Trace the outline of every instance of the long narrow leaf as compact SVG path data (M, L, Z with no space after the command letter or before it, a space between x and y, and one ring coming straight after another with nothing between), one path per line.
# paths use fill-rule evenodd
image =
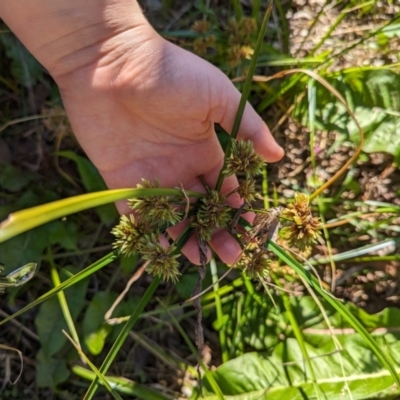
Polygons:
M151 189L120 189L95 192L60 200L20 211L10 214L8 218L0 224L0 243L26 231L56 219L81 211L120 200L132 197L161 196L183 196L183 192L178 189L149 188ZM185 195L192 197L201 197L204 195L199 193L186 190Z
M99 370L96 367L89 359L82 350L79 344L75 342L74 341L68 334L64 329L63 333L75 348L80 356L89 366L98 378L106 388L113 397L117 400L123 400L121 396L113 389L105 376L101 374Z
M199 363L203 369L205 376L213 390L215 394L216 393L218 400L223 400L224 396L222 392L214 378L212 374L208 368L205 364L200 356L198 356L197 350L190 339L186 332L178 322L175 317L168 309L164 307L164 309L170 318L187 345L193 354L197 356Z
M139 318L145 307L148 303L152 297L160 282L160 278L155 278L147 289L145 293L140 300L137 306L124 326L102 364L99 370L100 373L104 375L108 370L119 351L126 339L129 333ZM84 400L88 400L92 399L97 389L99 384L97 375L92 382L86 394L85 395Z
M59 291L57 294L58 299L63 316L75 343L80 349L81 347L79 338L70 309L68 303L67 299L63 291ZM56 267L56 266L52 257L50 249L48 251L48 257L50 264L51 269L50 270L50 274L55 288L62 284ZM81 360L84 361L84 359Z
M223 313L221 299L219 294L218 271L216 262L214 257L210 261L210 269L212 278L213 286L213 291L215 295L215 310L217 317L217 323L219 327L221 327L226 316ZM219 336L221 351L222 361L225 362L229 360L229 355L227 345L225 332L223 329L219 329Z
M326 291L321 287L320 283L316 277L312 275L309 271L305 270L303 266L277 244L271 241L268 241L267 248L280 258L284 262L294 270L300 276L317 292L337 310L361 336L362 336L381 363L391 374L398 386L400 387L400 380L392 360L385 355L383 350L377 343L371 335L353 314L337 299L331 294Z
M135 396L141 399L152 400L172 400L172 398L165 395L154 390L129 379L121 377L111 376L105 376L110 385L118 391L131 396ZM72 366L72 371L77 375L88 380L92 380L96 377L95 373L87 369L77 365Z

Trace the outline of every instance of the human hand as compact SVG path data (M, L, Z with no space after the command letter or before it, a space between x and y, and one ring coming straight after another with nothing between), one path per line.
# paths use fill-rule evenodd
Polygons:
M120 58L109 56L113 63L100 67L101 62L76 72L60 85L65 107L76 136L89 157L97 167L110 188L133 187L142 179L159 179L162 187L174 187L182 185L185 189L204 192L204 187L199 177L203 177L209 187L214 188L223 162L223 153L214 130L214 123L219 123L227 132L231 131L240 98L240 94L224 74L207 62L159 37L156 33L152 32L141 51L119 51ZM246 107L238 137L253 140L256 150L271 162L281 159L283 152L271 136L267 127L251 107ZM237 243L227 231L219 231L213 237L210 244L225 262L233 263L241 250ZM194 262L199 263L198 244L193 237L184 248L186 255ZM221 192L229 193L239 184L234 176L224 180ZM238 197L229 196L231 206L238 206L242 203ZM125 202L118 204L119 211L126 214L129 210ZM182 227L170 231L173 237L177 237Z
M214 123L219 123L227 132L231 131L241 95L225 75L209 63L161 38L149 25L133 1L89 0L83 4L76 0L58 0L50 6L46 2L37 0L43 5L42 10L37 11L39 3L27 2L20 12L38 13L35 18L44 18L43 26L37 31L24 31L23 21L15 12L9 3L4 3L14 30L22 32L23 39L33 53L49 70L59 85L66 110L75 134L86 153L99 170L109 188L134 187L142 178L159 180L162 187L174 187L183 185L184 189L205 192L201 176L210 188L214 187L223 162L223 153L214 130ZM239 138L253 140L255 149L270 163L282 158L283 151L275 142L267 127L251 106L247 104L239 132ZM219 231L214 234L210 243L222 260L229 264L235 261L240 252L240 247L227 231ZM199 263L198 241L193 236L182 250L192 262ZM221 191L226 194L238 186L237 180L233 176L225 179ZM236 194L228 197L231 206L239 206L241 201ZM121 213L130 212L125 201L117 205ZM183 227L170 229L171 236L176 238ZM46 20L50 25L46 31Z

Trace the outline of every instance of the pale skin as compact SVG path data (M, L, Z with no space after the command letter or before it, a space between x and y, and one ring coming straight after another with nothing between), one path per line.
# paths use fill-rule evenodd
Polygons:
M204 192L203 178L209 187L214 187L223 161L223 153L215 134L214 124L219 123L227 132L231 131L241 94L223 73L209 63L163 39L148 23L135 0L0 0L0 16L31 52L47 69L59 86L66 111L78 141L100 172L109 188L135 187L143 178L151 179L158 178L163 187L176 187L182 185L185 189ZM268 162L275 162L282 158L283 150L277 145L268 128L251 106L247 104L239 132L239 138L253 140L256 151ZM240 247L227 231L219 231L213 235L210 245L224 262L232 264L240 254ZM184 253L194 263L200 263L197 239L193 236L184 247ZM221 192L229 193L239 184L234 176L224 180ZM242 203L238 197L232 196L228 200L233 207ZM124 201L117 204L120 213L127 213L128 209ZM182 227L176 227L169 232L176 239Z

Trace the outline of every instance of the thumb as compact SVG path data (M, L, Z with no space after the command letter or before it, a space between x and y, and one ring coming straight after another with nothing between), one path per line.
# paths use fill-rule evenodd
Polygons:
M247 102L245 108L238 133L238 138L253 141L256 152L263 156L267 162L274 162L279 160L284 156L284 151L276 142L267 126L251 105ZM217 102L213 108L215 120L213 121L218 123L229 133L231 133L241 97L241 94L227 77L221 73L224 79L219 80L220 85L214 85L215 98L218 99Z

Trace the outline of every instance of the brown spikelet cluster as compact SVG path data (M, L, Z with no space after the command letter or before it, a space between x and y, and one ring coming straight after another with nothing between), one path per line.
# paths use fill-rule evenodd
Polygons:
M253 52L252 44L254 41L253 36L257 29L257 24L254 18L244 17L239 21L233 19L229 21L227 29L228 38L227 59L228 66L234 67L239 66L244 59L250 59Z
M227 29L228 39L228 43L231 47L236 45L243 46L250 45L252 40L252 35L256 34L257 28L257 23L254 18L246 17L242 17L239 22L235 19L231 19L228 23Z
M295 196L294 203L290 204L281 211L281 217L285 223L285 226L281 230L282 237L287 241L290 246L294 246L303 251L316 242L320 234L321 224L318 218L313 217L309 203L309 196L301 193L296 193Z
M167 196L152 196L148 197L140 197L127 200L131 209L139 213L144 221L150 224L158 227L175 225L176 223L180 221L180 215L173 206ZM142 179L142 183L137 185L137 189L150 188L159 188L160 186L159 182L156 178L153 183L145 179Z
M241 260L239 261L238 266L246 275L253 279L259 279L266 276L268 273L271 263L269 256L265 250L261 249L256 249L258 250L252 252L248 252L242 256Z
M224 61L231 68L235 68L239 66L245 68L244 60L249 60L253 54L253 49L256 37L258 27L256 19L245 16L238 20L234 18L229 20L226 26L220 26L205 19L198 20L193 23L191 30L197 33L196 37L192 43L192 49L196 54L210 59L210 58L222 56Z
M226 198L220 193L212 189L209 194L200 200L200 204L194 220L192 224L193 227L197 228L200 239L206 241L210 240L214 231L219 228L225 228L231 219L231 208L226 203Z
M159 239L160 235L159 227L166 228L175 224L180 221L180 213L177 212L177 199L166 196L149 196L145 197L139 197L128 200L128 204L133 211L137 214L137 218L132 214L120 216L119 224L114 227L111 232L114 236L113 249L122 255L127 256L134 254L139 254L147 263L146 270L151 274L158 277L175 282L180 273L178 269L179 263L177 260L179 253L175 252L175 247L167 243L162 245ZM141 184L136 185L138 189L148 189L161 187L157 179L152 182L143 178Z
M256 208L251 205L256 199L261 197L257 192L254 177L261 174L265 165L265 159L256 152L252 141L248 140L231 139L227 148L223 168L218 179L218 189L227 187L221 185L223 179L241 172L246 178L226 196L204 184L206 195L190 192L175 190L162 189L157 178L152 181L144 179L136 187L142 191L135 192L140 196L127 200L132 214L121 216L119 224L110 231L114 235L113 250L126 257L136 253L146 261L146 271L155 276L175 283L180 275L178 257L182 246L193 231L198 235L200 252L203 256L202 262L204 269L206 264L207 244L216 230L225 229L235 238L241 247L242 255L237 265L248 277L260 279L273 272L277 275L284 270L279 263L271 261L272 253L266 250L278 237L283 238L290 247L297 247L301 252L312 251L312 246L319 238L321 227L320 220L312 215L309 196L299 193L295 194L293 203L286 207ZM222 32L212 18L210 22L204 19L196 21L191 28L195 39L192 43L193 52L203 56L222 58L226 61L224 68L228 73L243 74L250 63L244 61L252 58L257 28L257 20L247 17L243 17L238 20L231 19ZM185 231L175 244L169 233L169 228L181 222L184 218L187 222ZM248 211L257 213L252 224L241 216ZM240 195L241 203L237 204L237 195Z
M176 283L180 274L178 269L179 263L177 260L178 254L174 254L175 248L173 245L166 247L161 245L158 232L151 232L144 236L140 240L140 252L144 260L148 261L146 268L147 272L166 281L171 281Z
M206 55L208 50L211 49L215 48L216 39L215 35L208 35L208 36L196 38L193 43L193 50L197 55L202 56Z
M211 24L205 19L195 21L191 28L192 30L200 35L200 37L197 37L193 42L192 47L193 45L193 50L197 55L202 56L207 55L208 50L216 48L216 36L210 32L211 28Z
M198 33L203 34L207 33L210 29L211 27L210 23L206 20L205 19L201 19L194 22L191 28L193 31Z
M258 198L262 197L257 193L254 179L249 178L242 181L236 191L246 204L250 204Z
M253 49L249 46L233 45L227 49L227 62L229 66L234 67L238 66L245 59L250 59L253 53Z
M264 160L259 154L255 152L253 142L249 141L241 140L236 141L232 141L231 153L231 157L227 159L225 164L225 168L223 172L225 176L229 176L234 174L238 172L244 172L247 179L258 175L262 173L262 169L265 164Z
M133 214L130 214L129 217L125 215L121 215L119 224L114 227L111 232L115 236L115 240L113 244L113 249L117 250L124 255L129 256L137 252L139 244L140 238L146 233L147 229L145 225L139 221L136 224Z

